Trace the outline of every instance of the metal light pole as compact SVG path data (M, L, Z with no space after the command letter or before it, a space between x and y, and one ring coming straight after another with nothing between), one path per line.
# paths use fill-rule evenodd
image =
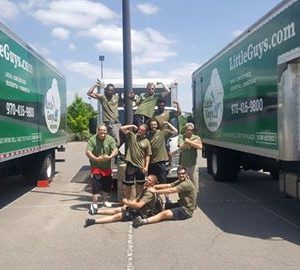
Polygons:
M132 67L131 44L131 38L130 15L130 5L129 0L124 0L122 1L123 23L123 62L124 84L124 90L125 112L125 123L127 124L131 124L133 119L132 102L128 97L128 94L131 89L132 91Z
M103 117L102 114L102 107L100 103L100 102L97 103L98 113L97 122L97 126L101 124L102 124ZM105 59L106 58L102 55L100 55L99 58L101 70L101 83L103 83L103 63ZM101 90L101 88L96 89L98 90L98 94L103 94Z

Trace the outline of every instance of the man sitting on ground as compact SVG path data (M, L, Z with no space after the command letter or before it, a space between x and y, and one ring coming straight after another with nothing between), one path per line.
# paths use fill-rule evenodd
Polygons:
M194 210L196 207L196 192L195 187L192 181L188 177L186 168L182 166L179 166L177 172L178 176L178 180L172 183L168 184L159 184L147 189L155 194L167 194L178 193L179 199L177 203L170 203L166 204L165 210L155 215L148 218L144 218L137 216L133 221L133 226L137 227L142 225L156 223L165 220L183 220L192 217Z
M159 196L149 191L149 188L154 186L157 182L157 177L154 175L150 175L145 179L144 187L140 194L133 200L123 199L124 206L118 208L104 209L100 209L96 208L91 211L90 214L95 214L110 215L97 219L86 219L84 226L85 228L91 225L98 224L108 223L120 221L131 221L138 216L145 218L156 214L162 210L162 204L161 200Z

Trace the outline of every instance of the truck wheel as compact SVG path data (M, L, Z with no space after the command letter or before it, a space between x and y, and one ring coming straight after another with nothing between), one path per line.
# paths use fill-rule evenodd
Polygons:
M47 154L44 158L40 171L38 178L43 180L47 180L51 181L54 176L55 172L55 165L54 156L51 154Z
M213 151L211 157L211 173L213 177L216 181L224 181L224 173L225 163L220 154L219 151Z
M37 171L36 167L33 166L33 163L31 163L25 162L24 166L22 170L22 175L24 176L26 185L35 185L37 180Z
M212 153L211 162L211 166L212 174L215 180L218 181L236 181L237 177L238 174L240 169L239 162L235 156L234 153L229 152L220 150L214 150Z
M212 155L209 153L207 156L207 173L212 174Z
M279 170L275 169L271 170L270 169L270 174L272 177L272 179L276 181L279 180Z

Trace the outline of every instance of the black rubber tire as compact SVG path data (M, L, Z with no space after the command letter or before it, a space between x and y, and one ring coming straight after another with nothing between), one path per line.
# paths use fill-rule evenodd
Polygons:
M42 166L41 164L40 171L38 177L38 179L43 180L47 180L52 181L53 178L55 174L55 164L54 155L50 153L49 153L45 155L42 161Z
M236 181L237 179L238 174L240 170L239 160L238 159L234 153L226 150L219 149L215 149L212 151L211 160L211 173L213 177L216 181Z
M274 181L278 181L279 179L279 170L275 169L271 170L270 169L270 174L272 178Z

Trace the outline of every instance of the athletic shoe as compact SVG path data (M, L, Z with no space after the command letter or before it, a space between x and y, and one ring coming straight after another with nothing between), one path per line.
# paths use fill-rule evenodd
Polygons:
M143 221L141 216L137 216L133 221L133 223L132 223L134 228L136 228L142 225L143 225Z
M85 222L84 227L87 227L95 224L95 219L86 219Z
M89 213L90 215L94 215L97 214L98 211L98 207L96 203L91 203L89 209Z
M104 205L109 208L112 207L112 203L108 201L106 201L105 200Z

